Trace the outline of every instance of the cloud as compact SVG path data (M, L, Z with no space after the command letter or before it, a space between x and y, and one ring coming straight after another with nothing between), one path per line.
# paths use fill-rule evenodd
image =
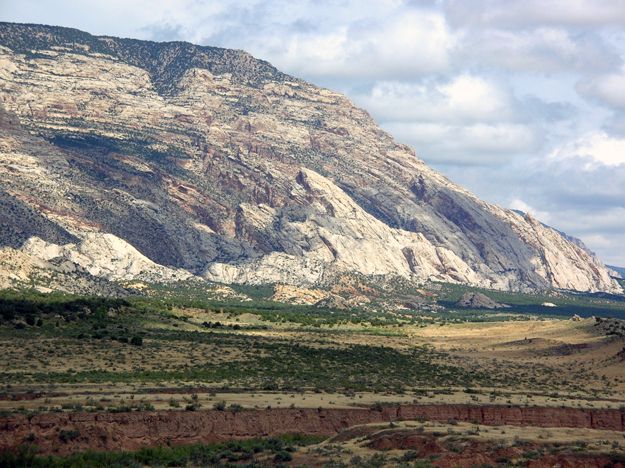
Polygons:
M449 67L450 52L456 45L456 38L447 25L444 15L432 8L433 2L421 2L418 8L407 8L402 0L345 0L338 2L328 0L293 2L282 0L233 0L226 2L191 0L170 1L156 0L152 11L162 11L160 16L146 14L146 23L140 29L142 36L156 40L184 39L196 43L244 49L291 73L312 79L320 77L327 81L332 78L359 80L407 77L444 71Z
M395 15L382 15L378 18L368 18L342 25L328 30L296 31L286 37L272 38L261 44L256 41L251 46L262 55L272 57L274 62L290 71L310 77L322 76L326 79L334 77L359 80L392 78L397 79L444 71L449 68L449 56L456 43L456 38L447 27L444 17L439 14L426 11L410 11Z
M616 136L625 137L625 110L621 111L615 111L610 118L608 118L603 126L607 133L611 134Z
M555 160L563 161L580 158L585 161L582 167L586 171L594 167L598 164L609 166L614 166L625 165L625 139L612 137L604 132L594 132L583 136L578 139L559 147L552 151L549 157Z
M579 81L576 86L576 90L583 96L596 100L602 104L621 110L625 110L625 67L615 73L610 73L596 76Z
M516 155L531 153L540 142L540 136L531 128L522 124L507 123L497 124L486 124L482 123L465 125L451 125L435 123L383 123L383 127L397 137L399 141L408 142L416 148L419 156L434 164L479 165L500 165Z
M513 99L508 92L498 85L484 78L463 74L441 82L430 80L423 82L408 82L386 81L377 82L368 94L355 97L356 102L366 108L383 121L396 121L463 122L496 121L505 120L510 114Z
M594 0L474 0L446 0L445 5L445 10L451 22L457 25L466 25L517 28L529 27L539 25L580 26L625 25L625 0L598 1Z
M609 70L619 63L621 59L594 33L574 33L561 28L541 27L523 31L496 29L498 28L466 31L464 35L464 47L457 52L456 61L463 61L483 67L488 66L502 68L513 71L530 71L534 73L548 73L591 70Z
M465 73L441 80L426 78L415 82L379 81L366 93L353 95L355 102L368 110L380 121L381 125L400 141L413 145L422 158L431 163L451 165L501 165L519 156L525 156L539 151L546 138L543 125L546 121L551 125L569 118L568 114L574 107L565 103L549 103L531 94L520 99L514 95L509 85L502 80Z

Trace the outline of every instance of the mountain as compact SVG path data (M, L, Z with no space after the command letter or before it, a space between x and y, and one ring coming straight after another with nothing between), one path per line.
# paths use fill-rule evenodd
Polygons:
M625 278L625 269L624 267L620 267L609 265L607 267L617 273L621 278Z
M244 52L179 42L164 43L94 36L73 29L36 25L0 23L0 202L0 244L37 262L43 250L71 261L90 258L100 264L88 271L92 276L116 279L138 276L178 278L186 272L218 282L311 284L329 282L340 273L458 282L499 289L562 288L580 290L622 291L604 266L588 251L532 218L484 202L426 166L409 147L395 142L367 114L341 95L287 75ZM106 258L121 259L106 266ZM106 245L105 257L98 253Z

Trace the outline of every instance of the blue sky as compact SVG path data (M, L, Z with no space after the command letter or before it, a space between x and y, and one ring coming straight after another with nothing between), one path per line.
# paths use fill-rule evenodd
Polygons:
M306 1L258 0L209 1L205 0L57 0L0 0L0 20L72 26L92 33L157 40L185 40L199 44L244 49L284 71L347 94L356 104L367 109L398 141L412 145L423 160L485 199L503 206L530 211L541 220L584 240L605 262L625 266L625 46L625 0L377 0Z

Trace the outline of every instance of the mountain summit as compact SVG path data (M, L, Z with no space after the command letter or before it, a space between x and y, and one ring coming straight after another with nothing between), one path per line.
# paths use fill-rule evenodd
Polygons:
M532 218L488 204L426 166L409 147L397 143L364 112L341 95L287 75L244 52L179 42L164 43L94 36L73 29L36 25L0 23L0 244L6 252L85 269L91 276L111 278L183 278L192 274L219 282L312 284L326 282L342 272L464 283L498 289L562 288L589 291L621 291L607 269L590 252Z

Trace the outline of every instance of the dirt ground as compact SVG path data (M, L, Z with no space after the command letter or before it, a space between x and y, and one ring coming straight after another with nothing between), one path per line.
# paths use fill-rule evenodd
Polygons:
M624 454L625 442L622 432L569 428L546 428L527 426L523 427L504 425L495 427L463 422L451 424L436 422L399 421L391 425L371 424L352 427L338 435L320 444L305 448L296 454L294 464L304 464L310 466L337 466L341 464L349 466L373 460L380 466L393 466L417 459L426 461L434 466L475 466L478 462L500 466L514 463L520 466L567 466L571 467L606 466L618 466Z

